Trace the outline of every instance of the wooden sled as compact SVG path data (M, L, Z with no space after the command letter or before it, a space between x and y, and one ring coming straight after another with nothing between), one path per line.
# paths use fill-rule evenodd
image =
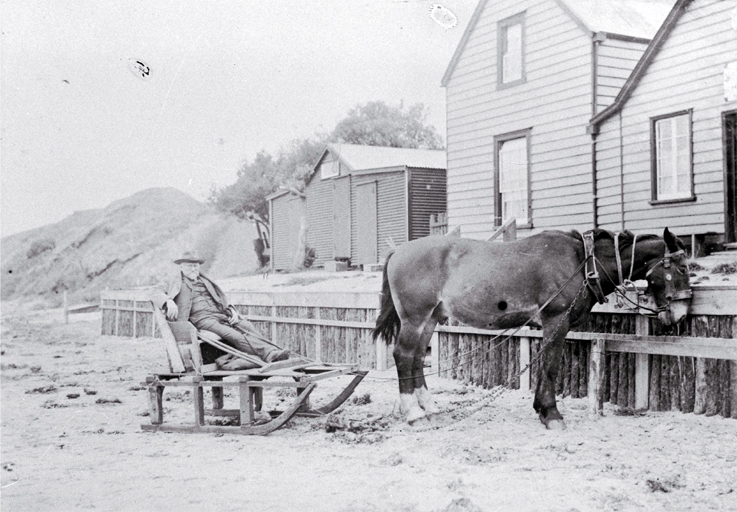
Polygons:
M161 311L155 310L154 316L166 346L170 370L148 376L144 384L148 387L151 424L142 424L141 428L146 431L232 433L250 435L265 435L281 427L296 415L314 417L328 414L336 409L348 399L368 372L358 370L358 364L340 364L313 362L300 357L274 363L267 363L256 357L240 352L224 343L213 333L198 331L190 322L167 322ZM163 394L166 387L186 388L192 392L194 406L194 424L177 425L164 422ZM318 381L342 375L354 375L354 379L339 395L321 407L311 408L310 396ZM203 364L200 346L203 342L249 362L255 368L244 370L221 370L214 364ZM297 395L293 402L284 411L270 411L268 415L257 416L263 405L263 390L272 388L296 388ZM236 409L224 409L224 388L237 388L240 408ZM239 425L219 425L205 424L208 416L237 418ZM212 408L206 409L204 403L204 388L210 388L212 395Z

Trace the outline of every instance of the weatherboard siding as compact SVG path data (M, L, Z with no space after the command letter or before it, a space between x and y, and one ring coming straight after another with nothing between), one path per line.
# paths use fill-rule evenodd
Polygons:
M619 39L607 38L597 45L597 58L596 73L597 77L596 98L597 113L611 105L647 47L645 43L634 41L627 41Z
M601 124L597 142L597 163L598 217L600 226L609 229L629 229L639 232L656 232L667 226L679 235L724 233L724 188L721 113L737 109L737 102L725 102L723 95L723 71L726 64L737 60L737 38L729 17L737 6L735 1L695 0L683 14L620 112ZM648 204L652 198L650 140L650 118L688 109L692 109L694 191L697 201L663 205Z
M291 194L285 194L272 200L271 237L271 256L273 263L273 268L279 270L288 269L291 265L296 243L290 239L292 230L290 227L291 218L290 209L290 202Z
M591 188L591 144L585 128L592 111L591 39L554 0L527 0L518 2L506 1L486 3L447 83L448 195L449 230L460 225L463 237L486 238L494 232L494 136L531 128L530 142L532 230L518 230L520 236L551 228L590 228L592 223ZM497 22L525 10L525 83L497 90Z

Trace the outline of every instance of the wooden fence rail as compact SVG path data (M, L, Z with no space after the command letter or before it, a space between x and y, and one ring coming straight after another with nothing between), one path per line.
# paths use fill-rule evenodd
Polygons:
M595 307L584 330L569 332L556 391L561 396L588 397L595 411L606 401L634 409L677 410L737 417L737 287L695 287L691 315L679 328L681 332L668 331L656 320L619 309L612 303ZM390 347L371 341L370 332L374 327L379 302L378 293L286 292L235 292L229 292L229 300L266 336L285 347L312 358L328 362L357 362L365 369L384 369L393 364ZM492 338L504 332L457 325L440 325L431 342L432 371L444 376L488 387L509 384L512 388L535 389L537 368L536 359L542 339L541 330L525 329L491 343ZM152 308L144 290L102 292L102 333L129 336L157 336ZM531 368L516 378L512 378L531 361ZM646 306L648 301L633 294L632 298Z

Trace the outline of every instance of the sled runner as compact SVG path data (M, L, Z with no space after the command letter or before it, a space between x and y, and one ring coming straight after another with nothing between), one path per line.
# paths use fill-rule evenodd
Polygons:
M198 331L190 322L167 322L162 312L155 309L154 316L165 344L169 363L169 372L156 373L146 378L149 395L151 424L142 424L141 428L146 431L231 433L251 435L266 435L282 426L296 415L316 417L328 414L336 409L348 399L367 372L358 370L358 364L339 364L315 362L298 356L284 361L268 363L255 356L243 353L222 342L218 336L208 331ZM194 404L194 424L173 424L164 422L163 392L166 387L190 389ZM310 396L319 381L343 375L354 375L353 379L341 393L325 405L315 408L311 407ZM298 395L285 410L258 414L262 410L264 389L295 388ZM203 364L203 350L205 346L214 347L238 360L248 369L238 370L220 369L216 363ZM225 388L235 388L239 399L239 409L225 409L224 404L224 392ZM237 425L207 424L206 417L235 418ZM205 408L204 388L212 389L212 408Z

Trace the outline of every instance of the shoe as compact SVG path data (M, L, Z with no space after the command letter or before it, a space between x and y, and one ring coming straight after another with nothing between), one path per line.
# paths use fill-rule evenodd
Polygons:
M283 350L277 350L270 353L268 357L268 361L269 363L286 360L290 358L290 352L287 348Z

